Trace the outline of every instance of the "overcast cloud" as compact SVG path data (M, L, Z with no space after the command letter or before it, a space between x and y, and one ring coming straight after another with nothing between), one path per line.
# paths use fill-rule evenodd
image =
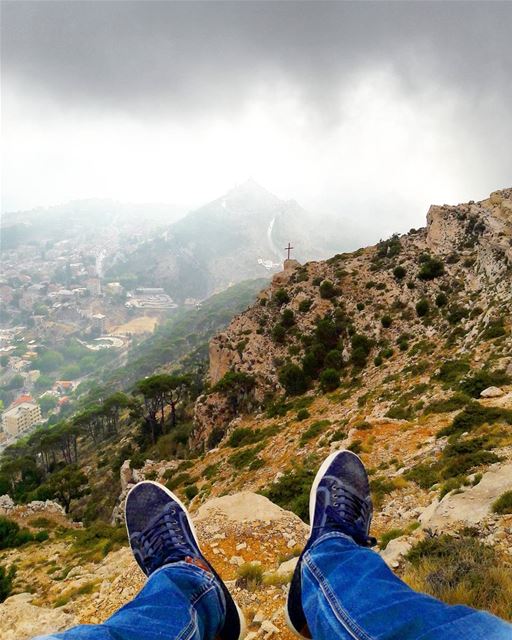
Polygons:
M478 199L497 188L512 186L512 2L354 2L58 2L22 2L2 2L2 205L5 211L85 197L109 197L130 201L165 201L192 206L217 195L250 175L281 197L294 197L310 210L353 218L361 233L381 234L422 224L428 203Z

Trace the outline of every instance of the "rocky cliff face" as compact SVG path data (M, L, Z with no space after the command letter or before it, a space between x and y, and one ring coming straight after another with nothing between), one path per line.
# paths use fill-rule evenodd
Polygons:
M349 254L341 254L323 262L310 262L302 266L292 260L282 272L275 275L269 287L262 292L254 305L232 321L227 330L210 342L210 380L215 385L227 371L238 371L253 376L256 382L255 397L261 402L265 396L282 391L277 372L284 362L300 363L319 318L331 318L348 329L341 336L344 360L349 363L353 350L350 333L365 334L373 343L371 360L380 350L379 345L395 345L402 335L405 341L431 340L438 345L451 336L455 351L466 352L477 346L486 329L508 319L512 297L512 189L495 192L486 200L453 206L431 206L427 216L427 227ZM213 415L217 427L233 417L224 411L223 398L206 396L200 399L196 408L197 425L193 444L200 445L211 430ZM283 324L283 315L293 313L293 326L288 327L284 337L276 333L276 327ZM423 316L416 306L422 301L429 306Z

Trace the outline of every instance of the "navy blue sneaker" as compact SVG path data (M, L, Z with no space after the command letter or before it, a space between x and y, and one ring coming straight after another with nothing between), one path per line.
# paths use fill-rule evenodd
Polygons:
M290 586L285 611L287 622L290 629L301 638L311 638L302 605L301 565L303 555L320 536L333 531L338 531L350 536L358 545L370 547L376 544L376 540L368 535L373 511L368 478L364 465L358 456L350 451L345 450L331 454L326 458L317 473L311 489L309 506L311 527L310 536L296 566Z
M194 526L186 509L179 499L165 487L153 481L143 481L134 486L127 495L125 509L126 523L130 545L136 561L141 569L148 577L161 566L180 561L190 562L214 575L223 591L226 604L226 613L224 625L217 635L218 640L240 640L245 634L245 623L243 615L234 601L224 583L201 552Z

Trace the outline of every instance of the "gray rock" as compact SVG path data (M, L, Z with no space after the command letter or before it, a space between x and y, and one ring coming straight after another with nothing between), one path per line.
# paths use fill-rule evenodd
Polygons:
M504 391L500 388L498 387L492 386L483 390L479 395L483 398L489 398L500 397L504 395Z
M479 523L486 517L490 515L492 504L501 494L512 489L512 462L490 470L483 474L481 481L475 486L467 489L462 493L446 495L434 508L434 503L419 517L423 527L442 530L446 525L456 522L472 525Z
M276 572L280 576L286 576L293 573L298 562L298 557L295 557L280 564Z
M28 593L23 593L8 598L0 606L0 635L3 640L28 640L37 635L60 632L79 623L74 615L65 612L61 609L51 609L32 605L31 602L35 596Z
M384 550L380 552L381 556L388 565L393 568L398 567L400 559L412 548L412 544L403 536L390 541Z

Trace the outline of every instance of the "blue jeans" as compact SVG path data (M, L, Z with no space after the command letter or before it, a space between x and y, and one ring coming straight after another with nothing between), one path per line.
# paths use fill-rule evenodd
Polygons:
M333 532L322 537L304 554L302 573L304 610L314 640L512 640L512 625L486 612L476 611L466 606L449 606L431 597L415 592L393 574L378 554L369 549L360 547L344 534ZM44 640L184 640L213 639L223 620L224 608L221 591L209 575L191 564L179 563L162 569L153 574L137 597L101 625L83 625L66 632L44 637Z

